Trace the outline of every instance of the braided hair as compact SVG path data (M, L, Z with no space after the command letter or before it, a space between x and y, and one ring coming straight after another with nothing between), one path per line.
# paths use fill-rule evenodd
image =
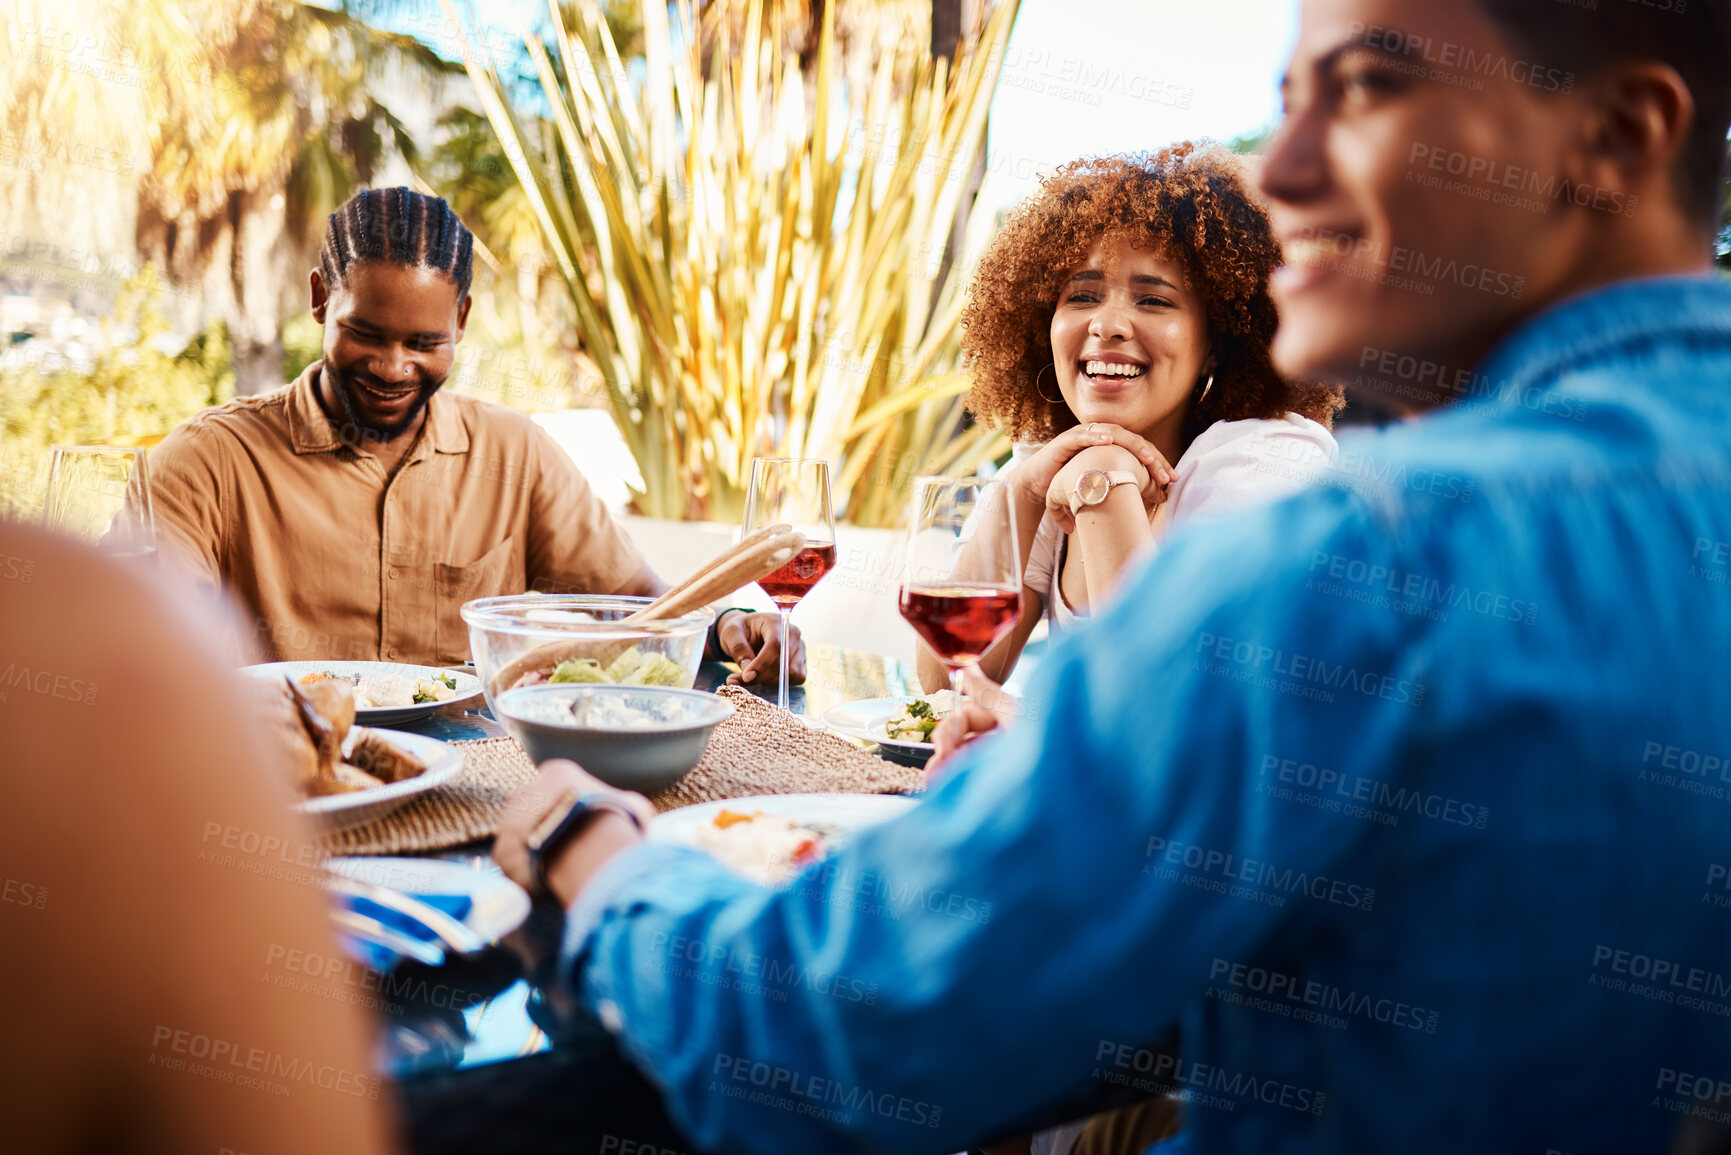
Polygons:
M356 262L375 262L426 268L450 277L457 285L459 302L467 295L472 279L473 235L443 198L423 194L404 187L361 190L331 213L319 259L326 285L344 285L349 267Z

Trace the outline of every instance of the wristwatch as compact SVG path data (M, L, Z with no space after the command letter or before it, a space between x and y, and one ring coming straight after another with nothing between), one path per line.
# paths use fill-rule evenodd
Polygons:
M1100 505L1105 501L1111 489L1122 484L1137 485L1139 481L1133 473L1121 470L1106 471L1090 470L1081 474L1072 488L1069 504L1072 515L1077 515L1084 507Z
M562 846L573 838L592 816L604 810L624 816L641 835L644 828L637 814L614 796L597 792L580 795L568 789L533 829L527 839L531 876L540 897L554 898L546 873L547 867Z

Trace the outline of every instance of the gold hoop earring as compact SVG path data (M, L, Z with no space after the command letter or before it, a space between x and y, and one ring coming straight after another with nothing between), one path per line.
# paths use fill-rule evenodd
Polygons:
M1206 382L1202 390L1197 399L1199 403L1205 400L1214 383L1214 375L1211 373L1208 377Z
M1064 405L1063 399L1053 399L1046 396L1039 388L1041 378L1046 370L1053 368L1049 365L1043 367L1037 374L1034 382L1037 395L1048 404L1053 405Z

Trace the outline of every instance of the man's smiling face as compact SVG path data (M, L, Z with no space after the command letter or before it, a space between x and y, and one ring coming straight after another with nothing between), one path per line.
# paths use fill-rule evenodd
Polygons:
M362 262L349 267L344 285L326 287L319 272L313 272L313 316L323 324L323 360L331 389L352 423L359 425L363 435L389 441L412 428L430 398L442 386L454 362L456 344L462 338L470 301L466 296L459 302L457 285L450 277L430 269L379 262Z
M1273 352L1279 369L1289 375L1351 382L1366 357L1384 349L1465 369L1522 319L1566 290L1571 264L1583 240L1583 213L1555 204L1521 207L1497 200L1497 182L1515 171L1546 181L1578 181L1579 109L1569 93L1575 78L1544 61L1524 60L1476 3L1427 0L1305 0L1299 37L1282 87L1287 115L1268 152L1260 179L1287 262L1270 286L1282 317Z

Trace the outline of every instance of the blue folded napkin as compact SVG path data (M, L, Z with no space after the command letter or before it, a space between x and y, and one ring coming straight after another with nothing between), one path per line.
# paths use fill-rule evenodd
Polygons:
M339 901L356 913L375 919L384 925L418 940L433 942L438 938L420 923L374 901L361 897L339 896ZM348 935L341 935L343 944L356 960L377 971L389 971L401 960L401 956L381 945L360 940ZM409 896L458 920L466 918L473 906L472 896L465 894L448 895L440 894L410 893Z

